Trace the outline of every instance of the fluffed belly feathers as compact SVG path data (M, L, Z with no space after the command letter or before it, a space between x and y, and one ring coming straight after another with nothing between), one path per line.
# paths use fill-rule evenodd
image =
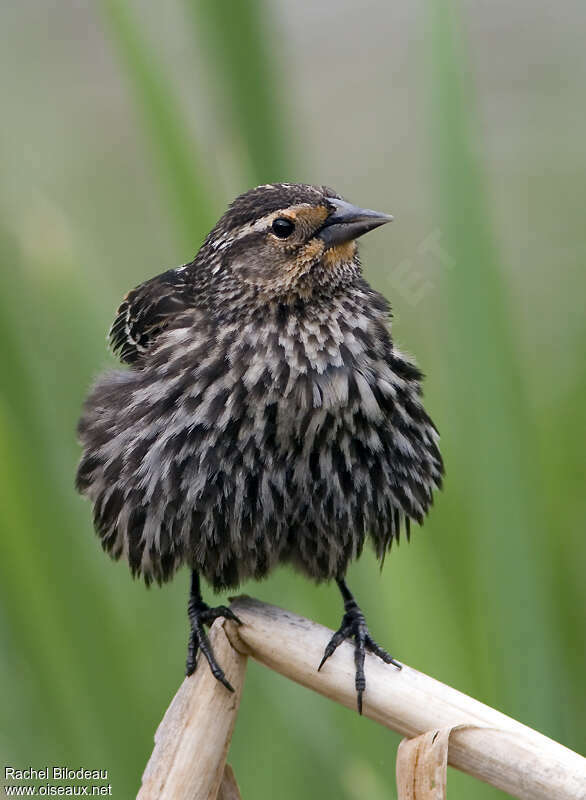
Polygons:
M279 562L289 562L317 581L343 575L349 561L359 555L368 532L381 559L404 521L421 521L432 501L432 491L441 484L442 466L437 433L420 402L420 372L380 336L370 342L362 329L320 328L308 330L292 325L268 327L264 319L262 340L253 321L246 329L226 330L210 349L208 337L196 337L188 325L169 332L150 365L102 375L89 396L78 429L84 450L77 476L77 487L93 502L95 526L105 549L115 558L126 558L133 573L157 582L168 580L183 562L200 571L217 589L236 586L247 577L261 578Z

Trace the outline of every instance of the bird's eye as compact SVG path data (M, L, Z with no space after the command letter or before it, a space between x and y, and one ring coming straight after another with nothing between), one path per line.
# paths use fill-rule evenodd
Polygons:
M295 228L295 224L290 219L284 218L276 218L272 224L272 230L274 234L278 237L283 239L289 237L293 232Z

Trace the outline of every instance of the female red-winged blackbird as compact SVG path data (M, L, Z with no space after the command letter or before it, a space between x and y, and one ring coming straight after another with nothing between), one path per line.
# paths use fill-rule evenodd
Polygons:
M341 626L326 648L322 664L346 637L355 639L357 700L361 711L366 649L388 662L401 666L372 640L361 611L343 579L350 561L359 556L368 532L381 560L404 523L408 536L411 519L421 523L441 482L443 470L436 429L421 405L420 371L395 349L389 333L389 303L363 279L355 239L392 219L386 215L352 206L329 188L297 184L260 185L236 199L208 237L192 262L145 282L125 296L110 332L111 346L131 369L107 373L98 380L87 400L78 430L84 450L77 476L77 488L94 502L94 522L104 548L115 558L126 557L133 573L149 581L166 582L184 562L193 570L188 610L191 627L186 674L194 672L197 649L201 649L217 679L231 688L212 653L203 627L218 617L235 618L227 607L210 608L201 598L200 573L218 590L237 587L245 578L263 578L277 563L289 563L316 581L336 579L342 593L345 611Z

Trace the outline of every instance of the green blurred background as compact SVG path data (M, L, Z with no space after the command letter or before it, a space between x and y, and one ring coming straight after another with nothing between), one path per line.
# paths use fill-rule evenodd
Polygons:
M147 590L120 564L109 563L92 532L90 508L72 491L78 451L74 431L82 400L93 377L112 362L104 338L119 300L129 288L158 272L189 260L232 196L259 182L286 180L327 183L358 204L393 212L397 221L361 246L368 277L394 304L394 337L427 372L426 402L441 431L447 470L446 486L423 530L388 558L382 576L369 552L348 576L377 638L403 661L488 703L572 747L584 750L586 721L584 415L586 139L585 5L581 0L482 2L348 0L288 3L284 0L142 0L27 0L0 6L2 117L0 129L0 760L17 767L52 765L109 769L115 798L133 798L152 745L153 732L182 677L186 638L186 570L169 586ZM251 663L230 757L245 798L393 798L397 736ZM335 627L341 614L338 592L281 569L262 585L246 585L243 590ZM450 798L496 798L499 792L452 771Z

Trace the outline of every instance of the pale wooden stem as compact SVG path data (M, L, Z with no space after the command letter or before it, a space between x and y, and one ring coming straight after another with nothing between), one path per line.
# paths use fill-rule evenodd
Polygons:
M448 759L450 764L523 800L586 800L586 759L552 740L472 698L407 666L400 670L369 654L366 660L367 689L364 698L364 715L410 738L428 731L463 725L451 733ZM347 642L340 646L319 673L316 668L333 631L313 622L276 607L245 597L238 597L231 606L243 622L242 627L225 621L224 626L233 647L281 674L352 709L356 708L353 647Z
M196 674L184 680L155 733L155 747L145 770L137 800L215 800L221 784L229 745L242 693L247 659L230 645L221 622L216 621L210 632L210 641L217 659L236 692L231 693L215 679L200 653ZM238 790L229 769L223 784L223 798L238 798Z

